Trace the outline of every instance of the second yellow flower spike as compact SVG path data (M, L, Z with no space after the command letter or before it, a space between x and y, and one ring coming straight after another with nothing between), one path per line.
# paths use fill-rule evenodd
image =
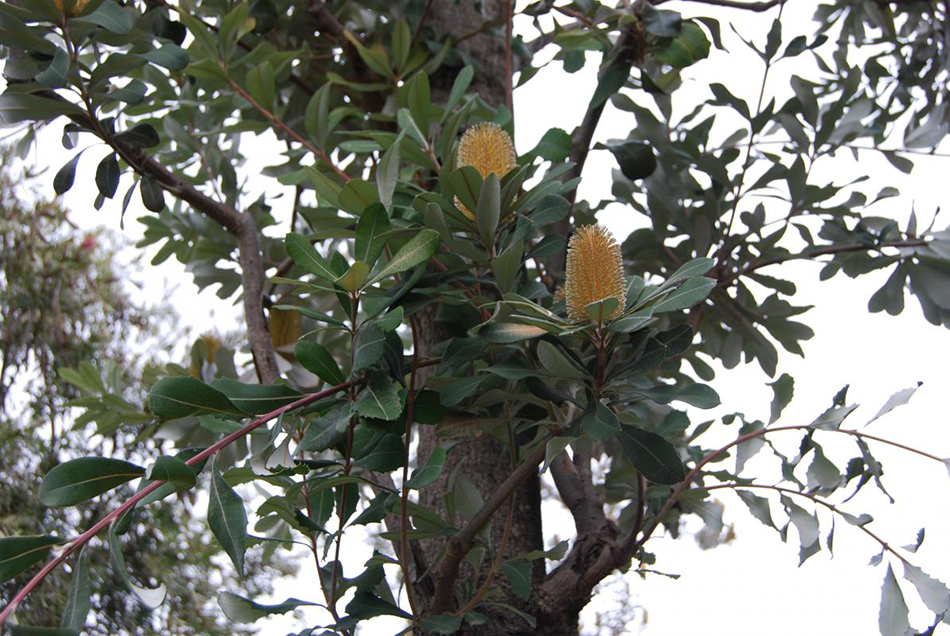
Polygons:
M457 165L461 167L466 166L474 167L483 179L494 172L500 179L517 166L517 158L511 138L500 126L494 123L484 122L470 127L463 135L459 144ZM455 204L469 219L474 220L476 215L456 198Z

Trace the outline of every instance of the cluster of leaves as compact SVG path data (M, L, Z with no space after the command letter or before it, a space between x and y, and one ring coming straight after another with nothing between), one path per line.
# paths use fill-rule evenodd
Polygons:
M901 311L906 280L932 322L947 324L947 237L866 215L867 199L852 187L813 183L813 166L860 137L882 141L897 126L894 116L863 124L883 94L840 53L823 59L824 36L783 41L780 13L761 48L747 43L763 61L765 79L775 64L811 52L828 78L821 84L793 77L794 98L751 106L720 83L709 83L713 97L674 122L673 104L683 71L722 45L718 22L645 6L635 13L585 1L569 5L579 24L542 35L569 73L583 67L587 50L605 54L587 116L594 122L607 103L634 114L638 123L627 139L605 143L618 161L612 196L648 216L651 226L625 240L627 293L585 305L589 320L571 320L555 290L561 273L545 267L566 251L566 228L592 221L600 206L576 203L575 138L554 127L504 175L459 165L457 137L467 126L486 121L512 132L511 112L480 97L475 63L451 38L430 38L419 3L393 4L391 20L378 20L372 3L344 3L337 13L291 0L181 2L181 8L95 0L67 20L51 0L0 6L0 43L28 55L12 56L5 72L16 82L0 98L0 120L10 125L69 116L62 143L70 149L91 136L113 149L97 166L98 207L117 195L124 174L132 176L121 205L128 208L137 189L147 210L144 246L161 243L155 265L173 255L191 269L199 288L218 284L221 298L232 297L254 274L242 219L257 232L252 255L275 273L267 284L271 338L284 379L259 384L237 371L231 350L206 339L195 345L190 369L172 366L151 386L146 410L87 364L64 376L85 392L83 419L107 435L134 425L177 440L178 450L147 465L108 457L76 458L49 471L39 496L49 506L75 506L139 478L138 492L109 521L112 566L126 580L121 536L137 527L132 512L208 481L207 525L240 574L245 575L248 549L260 543L263 560L273 559L278 546L301 542L313 553L324 597L265 605L228 590L219 594L219 607L238 624L320 603L333 618L316 629L349 634L362 621L384 614L404 618L425 632L450 633L487 623L499 607L534 625L532 561L564 559L568 545L511 555L492 541L491 516L505 498L485 497L448 457L453 447L477 435L494 437L511 457L511 478L554 467L567 455L608 458L609 470L597 490L623 511L614 520L619 553L652 563L643 545L659 525L676 535L681 514L699 514L717 537L722 529L721 508L708 493L717 488L737 489L756 517L773 527L771 509L741 469L774 430L805 430L800 454L782 461L781 505L802 542L802 561L820 548L818 518L795 501L806 498L865 530L868 521L824 500L853 481L880 485L881 469L861 435L839 427L852 408L841 402L806 427L773 427L791 394L791 378L779 377L770 425L741 418L735 471L705 469L727 455L697 441L713 422L695 425L673 403L705 409L719 405L716 393L681 369L685 359L703 381L714 375L699 353L733 368L743 354L774 376L778 344L799 355L812 330L793 319L808 308L792 305L794 283L757 272L767 265L831 254L824 275L859 274L896 264L895 276L871 299L871 310ZM296 191L289 235L276 237L270 196L251 197L238 175L243 136L271 132L288 144L279 164L266 166L262 175ZM377 552L356 576L344 575L340 545L360 525L392 544L392 554ZM59 539L0 539L9 577L35 564ZM823 429L856 437L861 454L840 470L813 439ZM950 605L947 589L906 563L904 573L939 617ZM433 539L449 541L429 571L412 573L408 544ZM416 427L433 427L440 444L410 473L410 447ZM884 635L900 633L899 590L888 570ZM164 586L126 583L144 607L164 599ZM442 511L427 509L415 497L445 477ZM58 194L70 190L85 147L53 179ZM451 573L461 559L482 575L481 586L456 584ZM237 486L259 486L254 533ZM742 124L715 143L717 108ZM446 336L431 348L420 348L420 330L436 323ZM428 586L448 601L418 607L413 593ZM85 570L79 564L70 609L82 604ZM523 10L538 19L557 9L545 0ZM806 247L793 249L781 241L793 226ZM745 210L745 200L767 196L780 202ZM529 62L531 46L516 40L515 51ZM909 170L905 157L887 152L897 169ZM762 301L746 280L772 291ZM390 581L405 581L405 604ZM63 627L80 626L71 609ZM538 70L525 65L521 84Z

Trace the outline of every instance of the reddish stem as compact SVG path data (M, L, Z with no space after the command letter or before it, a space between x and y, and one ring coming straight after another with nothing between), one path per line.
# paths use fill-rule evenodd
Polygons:
M103 529L165 483L164 481L154 481L133 496L63 548L62 552L55 558L49 562L23 587L0 613L0 630L4 627L6 621L23 599L55 569L75 551L86 543ZM302 407L350 387L353 382L348 382L317 393L311 394L268 413L246 425L234 433L230 434L185 462L192 467L238 439L243 437L262 425L288 411Z

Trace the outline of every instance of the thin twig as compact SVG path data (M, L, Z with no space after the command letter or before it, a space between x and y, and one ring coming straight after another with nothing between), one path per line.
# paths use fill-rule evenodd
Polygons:
M825 507L834 513L844 517L844 513L834 505L822 499L810 494L787 488L772 485L756 484L744 484L732 483L730 484L721 484L705 487L703 489L708 491L720 489L756 489L771 490L780 493L802 497L808 499L814 503ZM911 565L907 559L896 551L886 542L866 527L866 524L855 525L880 544L882 548L897 557L900 561L906 565Z

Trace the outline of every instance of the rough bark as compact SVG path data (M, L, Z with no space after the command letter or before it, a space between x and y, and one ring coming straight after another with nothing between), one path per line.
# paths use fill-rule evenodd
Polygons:
M478 489L486 501L512 471L508 449L487 433L464 440L450 451L447 466L462 466L461 471ZM505 48L503 38L487 33L469 38L458 46L478 65L472 87L489 104L497 106L505 103ZM493 0L477 3L466 0L458 4L438 1L432 2L425 28L432 29L439 38L459 36L473 31L488 20L504 25L504 1ZM505 552L509 556L541 548L543 544L540 504L540 481L535 473L515 491L513 520ZM490 616L489 624L477 628L466 626L460 634L486 636L535 633L523 619L508 611L486 611L483 606L479 611ZM428 357L439 343L448 337L445 328L438 323L435 306L419 314L420 354ZM443 474L441 479L420 493L421 505L444 514L443 498L447 485L447 475ZM443 440L437 439L431 426L420 428L419 457L423 462ZM496 547L500 544L509 506L503 504L492 517L492 542ZM434 102L444 101L455 77L435 75L432 79ZM431 568L437 561L445 540L422 541L426 564ZM478 588L488 564L487 559L481 573L476 573L464 563L458 583ZM533 596L526 604L506 589L506 602L534 614L538 611ZM534 561L533 583L536 590L544 576L543 562ZM576 634L576 619L573 631L543 632L554 634ZM495 577L505 588L503 575L499 572ZM432 597L422 599L428 604Z

